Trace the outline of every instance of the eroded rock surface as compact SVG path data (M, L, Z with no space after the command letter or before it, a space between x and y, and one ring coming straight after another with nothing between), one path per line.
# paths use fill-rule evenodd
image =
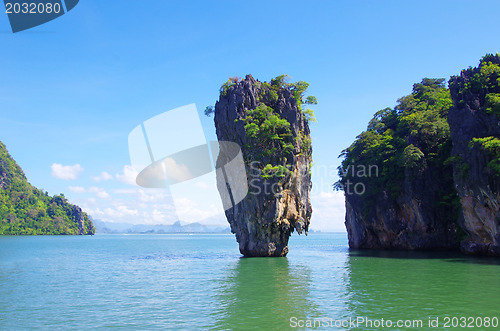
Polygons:
M451 130L451 136L453 143L454 173L454 179L462 208L461 223L467 235L461 244L462 251L470 254L491 255L500 256L500 181L499 173L495 169L495 160L499 157L500 150L486 150L479 142L474 143L473 139L489 139L493 142L500 137L500 124L498 114L498 109L495 113L495 106L488 102L489 96L500 93L500 71L498 65L500 65L500 57L496 55L483 58L479 67L462 71L460 75L450 78L450 90L455 106L450 110L448 118Z
M257 81L251 75L247 75L244 80L234 79L223 85L219 99L215 106L215 123L218 140L237 143L241 148L247 175L248 193L244 199L226 210L226 217L239 244L240 252L246 256L285 256L288 252L288 239L293 231L307 234L312 210L310 200L311 181L310 177L311 155L310 133L307 118L300 108L303 93L291 85L278 81L267 83ZM232 191L224 177L221 172L217 172L217 180L219 192ZM222 143L221 150L216 167L222 167L231 157L226 154ZM231 178L237 182L238 178Z

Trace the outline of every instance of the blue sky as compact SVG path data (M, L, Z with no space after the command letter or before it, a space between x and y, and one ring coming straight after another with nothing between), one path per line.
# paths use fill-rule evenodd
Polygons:
M81 205L97 218L115 222L156 223L171 223L173 215L170 197L166 192L143 190L128 184L127 167L130 163L127 141L128 133L143 121L170 109L195 102L200 112L207 106L215 103L220 85L230 76L244 76L249 73L261 81L286 73L296 80L304 80L310 83L309 93L316 96L319 102L315 109L317 120L312 126L315 167L335 169L339 163L338 155L366 126L373 113L383 108L394 106L398 98L410 93L413 84L425 77L449 77L470 66L475 66L484 54L498 52L500 47L498 20L500 1L162 1L112 1L82 0L73 10L56 20L29 30L12 34L6 14L0 14L0 138L25 171L31 183L53 194L64 193L71 202ZM313 230L343 230L343 200L341 195L332 192L330 186L336 179L333 171L313 171ZM201 117L207 139L214 139L213 118Z

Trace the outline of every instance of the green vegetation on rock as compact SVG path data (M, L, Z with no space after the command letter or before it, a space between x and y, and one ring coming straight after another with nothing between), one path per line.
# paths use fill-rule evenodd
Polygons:
M500 117L500 94L496 93L489 93L485 96L487 105L486 112L490 114L495 114Z
M451 161L454 171L455 187L461 202L461 209L463 217L462 225L466 235L461 244L462 251L472 254L500 256L500 239L498 235L500 231L499 215L500 169L500 54L487 54L479 61L479 65L461 71L459 75L450 77L449 86L454 105L451 109L448 117L453 143L453 152Z
M281 117L279 113L275 111L280 97L286 89L291 91L298 108L304 116L306 122L315 121L314 112L310 109L302 109L302 104L317 104L317 99L313 96L303 97L310 84L303 81L299 81L294 83L288 83L289 76L285 75L281 75L273 79L270 83L264 82L260 84L260 88L259 99L260 105L254 109L248 111L246 116L243 120L245 124L245 129L247 140L247 149L251 146L257 147L260 152L256 156L256 160L264 160L267 162L262 170L262 177L265 179L273 178L280 179L285 178L288 173L291 166L288 162L296 154L307 155L310 159L311 153L311 142L310 137L301 132L294 138L291 131L290 124L287 120ZM297 153L296 145L298 145L300 152Z
M394 109L388 108L378 111L370 121L366 130L359 135L353 144L342 152L343 161L339 169L340 180L333 186L337 189L344 189L347 182L356 183L362 183L366 189L363 196L365 211L373 207L378 196L386 194L393 199L397 199L403 192L406 178L412 178L422 175L424 171L430 167L443 175L439 176L443 183L442 200L436 203L443 204L456 204L456 195L453 190L451 165L445 165L445 169L441 169L450 155L451 147L450 130L446 118L452 103L449 90L444 86L444 79L432 79L424 78L421 83L414 84L412 93L399 99L397 105ZM354 166L358 169L362 167L367 168L376 166L378 170L377 176L360 176L351 170Z
M276 166L273 166L269 164L267 164L262 170L262 177L265 179L279 177L277 178L282 178L286 176L290 171L284 166L280 165Z
M237 83L240 79L239 77L231 77L221 86L220 90L220 94L224 96L225 95L226 95L229 89Z
M488 114L495 114L500 117L500 54L487 54L481 59L478 67L474 68L470 67L466 70L461 71L464 77L469 77L460 88L458 92L459 104L463 104L465 102L464 97L466 95L475 95L480 102L480 104Z
M261 154L256 157L260 160L263 155L266 156L271 157L279 151L285 156L294 152L293 140L292 140L290 128L290 123L276 114L272 108L265 105L266 104L262 104L254 109L247 112L247 117L243 119L245 126L246 136L249 142L247 147L254 146L258 147L261 150Z
M481 59L478 67L474 68L470 67L461 73L461 80L450 80L450 88L455 87L457 91L458 105L462 106L467 102L472 109L474 106L474 102L479 105L480 110L484 110L485 114L496 115L497 119L491 117L487 120L496 123L500 118L500 54L487 54ZM486 152L488 159L487 163L488 173L494 177L500 177L500 140L490 133L485 136L476 134L468 143L468 147L472 149L478 148ZM463 164L469 168L467 163Z
M308 232L312 210L310 201L311 179L310 173L312 153L308 115L313 115L303 109L303 105L317 102L315 97L305 95L308 84L304 82L289 83L287 75L281 75L268 82L257 81L252 75L246 75L244 79L232 78L222 86L219 97L213 110L217 138L219 142L232 142L241 147L236 151L241 154L245 168L248 187L248 194L238 202L232 201L232 207L226 211L226 217L239 244L240 253L249 257L257 257L286 256L289 250L288 239L295 230L300 234ZM232 178L222 172L217 171L217 186L223 199L227 199L236 184L240 184L241 177ZM228 164L234 157L235 151L221 144L216 165ZM207 116L212 113L211 108L207 108Z
M246 116L240 120L243 121L247 140L246 148L258 151L251 155L251 161L263 161L262 177L266 179L272 178L281 179L285 177L291 165L287 163L294 154L304 155L310 158L312 153L310 137L301 131L294 138L289 122L276 111L280 97L282 97L285 89L291 92L298 108L307 123L316 121L313 110L309 108L304 109L302 105L312 105L317 104L317 98L313 96L304 96L310 84L303 81L288 83L290 77L287 75L280 75L268 82L256 82L259 91L258 96L258 106L247 111ZM220 87L220 95L224 96L242 80L240 77L231 77ZM215 111L214 106L207 106L204 111L205 116L211 116ZM235 122L240 121L235 118Z
M473 138L471 142L469 143L469 147L473 148L474 147L478 147L482 149L487 152L491 159L488 163L488 168L492 170L493 174L496 176L500 176L500 139L492 136L482 138Z
M60 235L95 234L95 229L87 214L78 207L69 203L63 194L50 197L47 193L32 186L28 181L24 173L17 163L10 156L4 144L0 141L0 235L47 235L51 234Z
M264 82L261 85L260 101L265 103L271 105L277 102L279 90L287 88L291 90L298 107L305 116L308 122L315 122L314 110L308 108L304 109L302 107L303 104L317 104L317 98L314 96L308 96L304 99L304 95L310 85L310 84L304 81L300 81L292 83L287 83L290 77L284 74L271 79L271 83Z

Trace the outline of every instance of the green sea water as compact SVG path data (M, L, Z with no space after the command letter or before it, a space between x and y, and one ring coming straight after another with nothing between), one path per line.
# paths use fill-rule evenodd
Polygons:
M454 254L432 253L400 253L348 251L346 234L327 234L313 233L306 237L293 235L290 241L290 254L285 258L241 258L233 234L110 235L78 236L0 237L0 330L63 329L157 329L196 330L297 329L366 330L443 330L447 318L451 329L464 329L457 323L474 320L475 330L499 330L500 326L494 327L495 318L500 318L500 260L491 258L471 258ZM388 322L403 321L407 325L387 327ZM488 317L492 324L486 328Z

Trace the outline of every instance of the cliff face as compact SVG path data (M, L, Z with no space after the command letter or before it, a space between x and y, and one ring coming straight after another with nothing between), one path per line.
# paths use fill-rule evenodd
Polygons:
M445 180L447 176L442 176L441 170L433 167L427 167L422 173L412 174L406 171L401 186L401 195L394 197L389 196L386 190L382 191L380 195L376 197L374 201L364 201L363 195L351 194L346 194L346 219L345 223L348 234L350 248L375 249L427 250L432 249L446 250L458 248L458 243L456 217L457 213L446 205L438 205L438 201L442 200L440 185L446 185L452 189Z
M341 180L336 184L338 189L344 189L346 205L346 217L345 222L350 248L375 249L401 249L406 250L457 249L459 244L457 219L458 215L458 201L453 185L451 165L444 164L452 148L445 116L451 104L449 92L444 85L444 79L424 79L421 83L415 84L411 95L401 98L394 109L387 108L376 113L365 132L358 136L355 142L343 152L344 160L339 170Z
M425 79L421 84L416 84L411 95L401 98L395 110L388 109L378 112L367 128L343 154L345 158L340 169L341 180L336 185L345 191L346 201L346 222L350 248L401 249L456 249L469 254L500 256L500 55L485 55L477 68L470 68L451 78L448 91L440 80ZM381 176L359 176L348 169L362 164L379 166ZM363 194L349 191L349 181L353 184L363 184Z
M461 222L467 236L461 244L462 251L472 254L493 255L500 256L500 174L497 167L500 154L499 144L500 130L498 100L494 99L500 95L500 57L497 55L484 57L479 67L462 71L459 76L455 76L450 79L450 89L454 104L448 116L453 144L452 154L454 161L453 175L462 207Z
M310 172L311 150L308 121L301 108L304 85L284 83L283 78L278 77L269 84L256 81L250 74L244 80L234 79L223 85L219 99L215 106L215 123L218 140L233 142L240 146L243 155L249 191L244 199L225 211L226 217L239 244L240 252L246 256L285 256L288 251L288 238L294 230L307 233L312 211L309 195L311 187ZM227 179L218 171L217 181L220 194L227 188ZM225 164L230 157L222 144L217 167Z
M63 195L50 196L30 184L21 168L11 157L4 144L0 141L0 235L37 235L54 234L91 235L95 233L95 229L87 214L82 211L80 207L70 204Z

